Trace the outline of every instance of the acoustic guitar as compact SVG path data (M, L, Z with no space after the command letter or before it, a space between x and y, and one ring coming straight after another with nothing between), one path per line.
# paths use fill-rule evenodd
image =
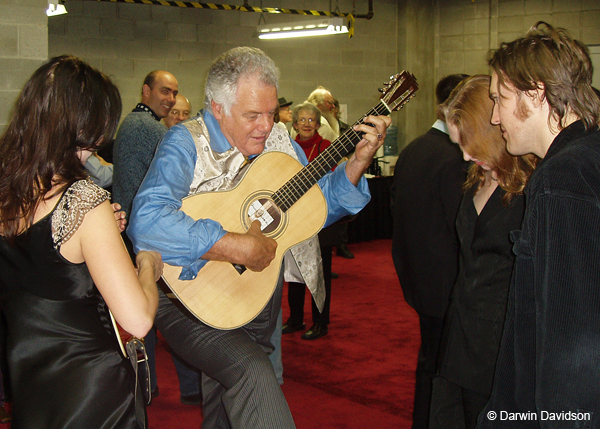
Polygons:
M240 182L232 190L201 193L183 198L181 210L194 219L208 218L219 221L226 231L245 234L254 220L259 220L263 234L276 240L278 244L275 258L266 269L260 272L254 272L227 262L209 261L193 280L179 280L181 267L164 264L163 278L168 286L185 307L202 322L215 328L226 330L241 327L254 319L263 309L273 294L281 269L283 256L289 248L317 234L324 225L327 215L327 205L317 181L330 171L340 160L351 152L362 138L363 133L357 132L351 127L315 159L305 167L289 155L279 152L268 152L257 157L248 168ZM383 94L378 104L353 125L362 124L366 116L386 115L401 108L415 95L418 85L414 76L406 71L396 75L380 90Z

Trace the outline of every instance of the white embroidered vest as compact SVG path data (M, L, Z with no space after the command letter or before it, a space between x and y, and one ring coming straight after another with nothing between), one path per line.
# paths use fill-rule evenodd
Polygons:
M232 189L244 174L240 174L244 168L246 159L240 151L234 147L222 153L212 151L208 130L201 115L184 123L191 134L196 147L197 155L193 179L190 188L189 195L201 192ZM319 309L323 307L325 296L323 269L318 238L315 236L292 247L290 251L304 281L311 292ZM298 159L288 135L284 130L274 126L266 142L264 152L279 151Z

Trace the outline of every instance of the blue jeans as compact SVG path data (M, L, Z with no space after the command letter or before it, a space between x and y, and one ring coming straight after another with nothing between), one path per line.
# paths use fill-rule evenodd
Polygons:
M277 320L276 327L271 337L270 342L274 347L274 351L268 356L273 366L278 383L281 385L284 383L283 378L283 371L282 356L281 347L282 325L282 311L280 310Z
M185 362L172 353L172 357L179 381L180 395L183 396L191 396L200 394L201 382L201 372Z

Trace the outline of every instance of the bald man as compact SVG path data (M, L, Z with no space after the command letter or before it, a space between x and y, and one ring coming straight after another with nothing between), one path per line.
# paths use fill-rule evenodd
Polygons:
M178 91L178 83L175 77L169 72L157 70L149 73L145 78L142 88L142 99L131 112L126 116L118 130L113 151L114 174L113 181L113 202L119 203L129 218L133 199L147 171L157 146L167 130L166 126L161 123L161 119L166 118L175 104Z
M184 96L178 92L176 99L176 101L174 105L167 116L163 120L164 124L169 128L187 119L189 119L191 111L191 104L189 100Z

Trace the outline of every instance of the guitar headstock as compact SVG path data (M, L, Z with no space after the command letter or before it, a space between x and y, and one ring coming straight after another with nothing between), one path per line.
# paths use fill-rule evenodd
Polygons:
M411 73L404 71L391 77L389 82L385 84L385 87L379 89L382 93L381 100L386 104L390 111L400 110L415 94L418 89L418 84L416 78Z

